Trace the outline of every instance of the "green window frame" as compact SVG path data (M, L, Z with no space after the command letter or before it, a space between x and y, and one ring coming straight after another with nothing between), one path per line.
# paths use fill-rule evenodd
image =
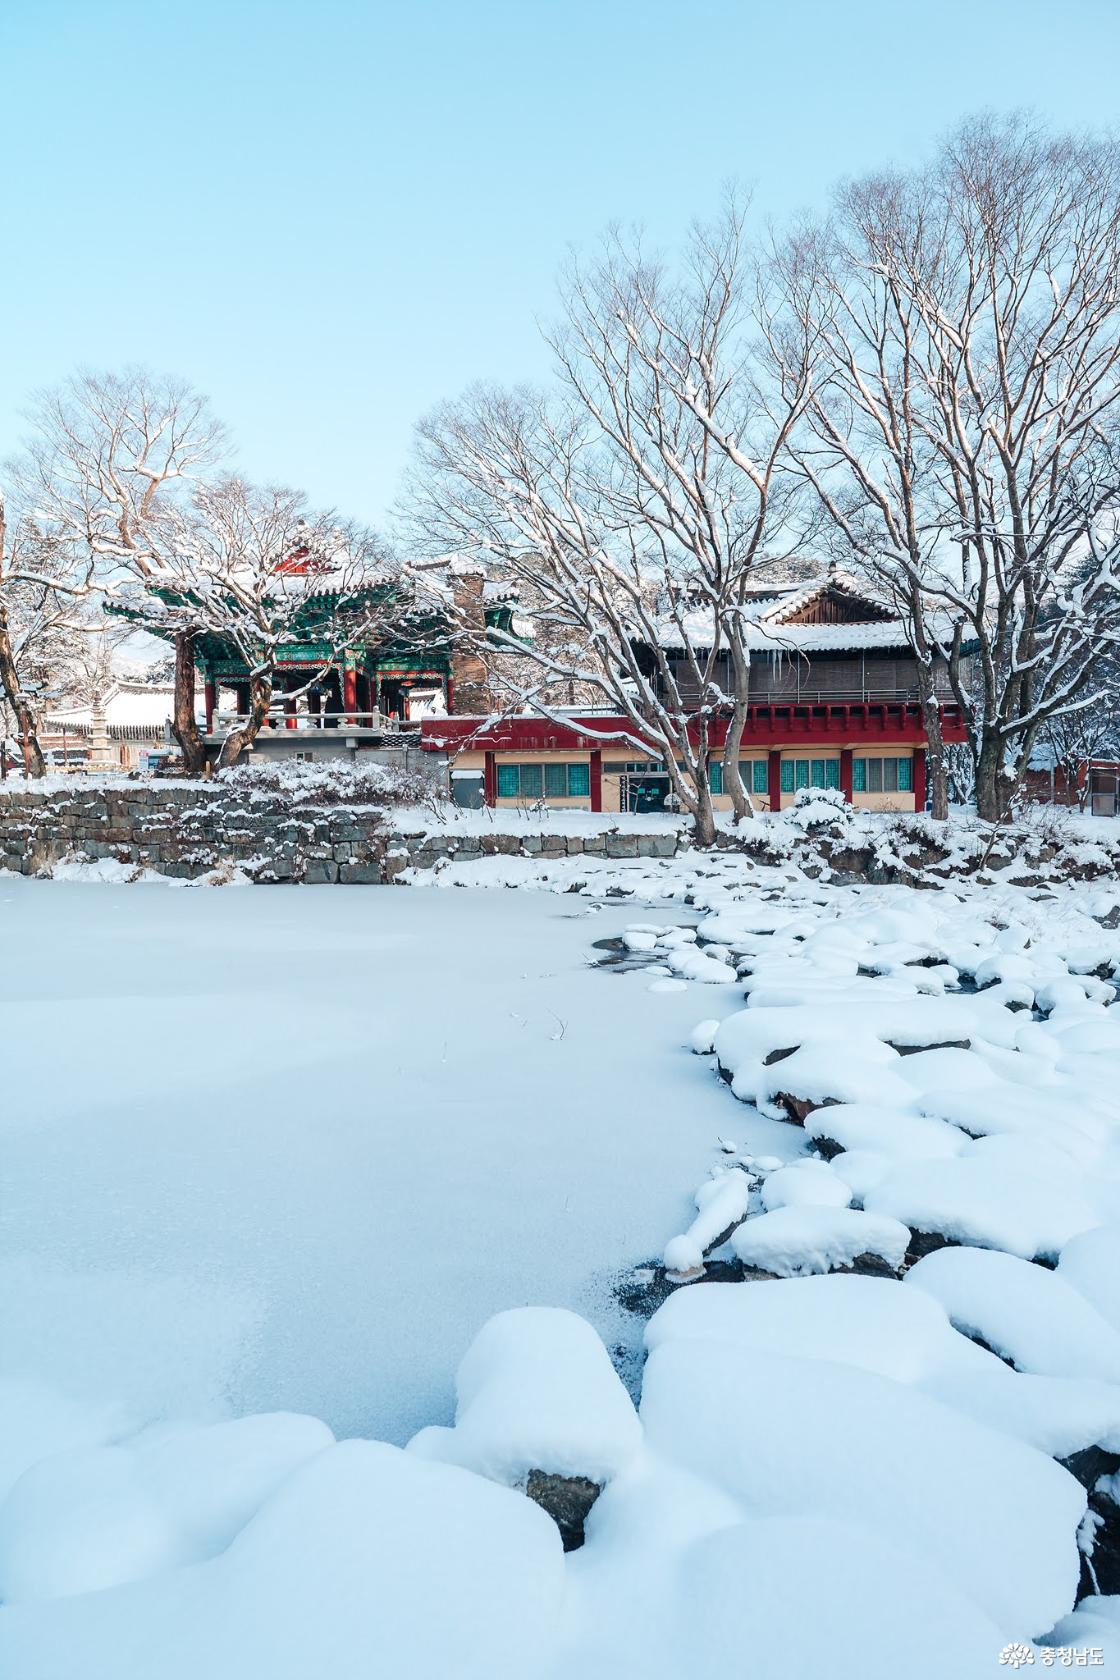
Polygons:
M497 765L496 788L497 797L535 801L543 797L550 799L590 797L590 767L588 763L538 762L525 763L502 763Z
M853 762L853 792L859 793L902 792L913 792L912 760L910 756L878 756L855 758Z
M799 759L795 761L795 779L797 790L810 786L810 760Z
M766 795L769 790L769 768L768 761L764 759L751 760L752 792L756 795Z
M783 759L781 763L780 776L780 783L781 793L793 792L795 788L795 761Z
M708 771L709 792L714 795L721 795L724 790L723 767L722 762L713 760L709 762Z

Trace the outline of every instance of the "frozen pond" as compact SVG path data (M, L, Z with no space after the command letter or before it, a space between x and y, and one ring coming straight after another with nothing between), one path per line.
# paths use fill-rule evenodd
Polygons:
M681 1048L693 1024L740 1001L731 986L651 994L645 974L599 975L586 967L592 941L616 934L639 913L630 903L596 912L579 898L507 892L340 888L200 889L53 883L0 880L3 1171L0 1237L0 1374L40 1375L79 1397L123 1401L133 1417L288 1409L322 1415L336 1431L403 1441L421 1424L450 1416L455 1364L486 1316L509 1305L544 1302L582 1310L612 1343L639 1330L612 1303L610 1274L655 1254L688 1217L688 1192L703 1174L726 1107L710 1067Z

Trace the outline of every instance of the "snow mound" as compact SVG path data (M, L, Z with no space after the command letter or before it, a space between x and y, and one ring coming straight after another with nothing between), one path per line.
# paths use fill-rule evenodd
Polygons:
M761 1191L764 1208L771 1211L785 1206L815 1205L838 1208L846 1208L851 1200L851 1188L833 1168L823 1162L807 1159L780 1169L767 1177Z
M1020 1370L1039 1375L1088 1377L1120 1384L1120 1334L1062 1277L1010 1254L975 1248L946 1248L922 1258L908 1271L906 1282L927 1292L942 1304L951 1322L967 1335L976 1336Z
M407 1450L415 1456L457 1464L510 1487L522 1487L532 1469L604 1483L625 1468L641 1445L641 1429L634 1407L597 1334L581 1317L564 1309L515 1308L492 1317L477 1335L458 1369L455 1427L429 1426L412 1438Z
M644 1376L641 1416L649 1448L740 1498L756 1516L804 1515L847 1523L858 1510L862 1526L909 1546L1007 1634L1043 1633L1072 1603L1079 1571L1076 1533L1085 1509L1085 1494L1073 1477L1045 1456L981 1425L910 1387L850 1366L771 1355L720 1342L666 1341L651 1353Z
M46 1456L20 1478L0 1508L0 1600L6 1603L98 1591L222 1552L277 1487L299 1466L334 1442L330 1430L317 1419L280 1414L255 1416L202 1428L152 1428L125 1445Z
M411 1680L510 1680L543 1676L556 1638L563 1582L562 1545L553 1523L531 1502L453 1467L433 1464L378 1442L348 1441L320 1453L289 1478L223 1554L210 1562L167 1571L155 1579L50 1603L9 1607L0 1614L0 1670L8 1680L154 1680L245 1680L252 1675L277 1680L369 1680L370 1674L407 1674Z
M1055 1258L1070 1239L1102 1222L1089 1187L1071 1174L1033 1176L976 1153L947 1160L930 1160L898 1167L872 1188L865 1197L866 1210L906 1222L911 1228L942 1235L958 1243L1001 1249L1025 1259Z
M730 1238L734 1251L744 1263L785 1277L806 1276L850 1264L864 1253L874 1254L896 1269L901 1264L910 1241L910 1230L896 1219L844 1207L806 1205L783 1206L745 1222Z

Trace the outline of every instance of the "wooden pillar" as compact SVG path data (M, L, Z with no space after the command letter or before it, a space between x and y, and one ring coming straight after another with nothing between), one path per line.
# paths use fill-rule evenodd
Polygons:
M205 728L208 734L213 733L214 727L214 719L217 701L217 686L213 678L208 678L204 684Z
M839 774L840 782L840 789L846 802L852 805L854 788L853 777L853 749L841 749Z
M602 812L602 751L597 749L591 751L589 773L590 807L593 812Z
M489 806L495 806L497 795L496 760L494 751L487 751L484 756L484 801Z
M345 667L342 678L343 700L342 708L347 722L354 724L358 707L357 694L357 673L353 670Z
M781 807L781 755L780 751L771 750L768 755L768 790L769 802L771 811L778 812Z
M926 748L915 748L912 757L912 783L914 799L914 810L919 813L925 810L927 792L926 761Z
M453 677L449 674L446 679L445 684L445 702L448 715L452 715L454 708L454 682Z

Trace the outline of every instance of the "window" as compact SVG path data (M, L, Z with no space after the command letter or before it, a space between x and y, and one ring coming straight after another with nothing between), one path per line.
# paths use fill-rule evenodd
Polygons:
M709 790L714 795L722 794L724 790L723 783L723 766L721 761L710 761L708 769Z
M590 792L590 766L585 763L536 762L532 763L502 763L497 765L497 796L501 798L520 799L534 802L543 796L549 799L588 797Z
M908 757L891 757L857 758L853 760L853 791L873 793L902 791L907 792L912 791L912 759Z
M788 793L806 787L829 788L839 788L839 760L835 758L823 759L783 759L781 766L781 790ZM767 787L766 761L757 761L755 769L755 792L765 792Z

